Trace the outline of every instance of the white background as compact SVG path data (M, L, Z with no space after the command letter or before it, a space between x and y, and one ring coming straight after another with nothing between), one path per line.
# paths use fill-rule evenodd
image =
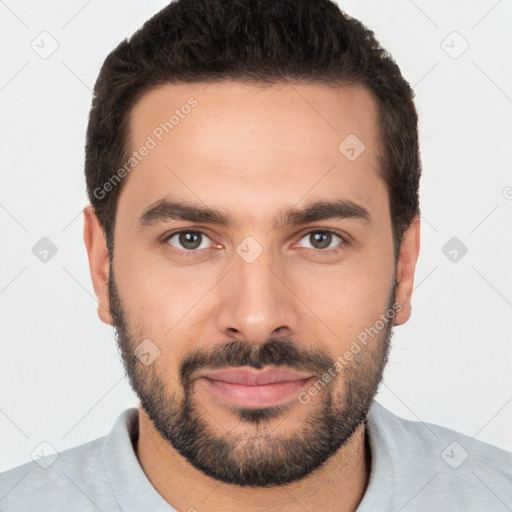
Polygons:
M417 271L412 320L395 330L394 346L379 400L402 417L441 424L512 451L512 190L512 130L511 1L349 1L340 2L342 8L368 25L392 54L415 90L420 123L423 175L421 187L422 249ZM92 88L104 58L124 38L130 35L147 19L165 5L166 1L0 1L1 103L0 218L0 472L30 459L30 454L43 439L60 451L106 434L121 411L137 402L124 377L112 330L99 321L82 238L82 209L87 203L83 170L85 134ZM49 32L60 47L46 60L32 50L31 42L43 31ZM59 250L47 264L37 260L31 249L43 237L48 237ZM468 253L454 264L440 249L455 235L468 247ZM443 48L455 55L465 42L451 32L457 31L470 47L455 60Z

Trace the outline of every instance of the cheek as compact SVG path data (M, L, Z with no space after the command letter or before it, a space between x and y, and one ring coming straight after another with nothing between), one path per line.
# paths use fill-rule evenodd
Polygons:
M311 308L315 315L311 315L311 323L317 325L320 319L331 330L333 348L335 344L337 352L350 344L351 340L366 329L374 325L387 308L393 286L394 268L392 257L379 251L369 251L365 254L361 253L348 258L346 262L332 266L311 266L302 268L295 276L294 291Z
M200 302L215 281L211 268L209 275L204 269L198 273L198 267L191 266L180 268L173 267L155 250L153 255L139 254L135 251L123 251L121 242L116 249L115 272L116 282L125 310L127 321L137 336L154 340L164 348L164 341L178 334L182 326L190 324L195 312L200 310Z

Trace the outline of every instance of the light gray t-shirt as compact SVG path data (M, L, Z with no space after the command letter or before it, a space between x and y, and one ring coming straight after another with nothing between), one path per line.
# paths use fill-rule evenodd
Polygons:
M504 512L512 510L512 454L506 451L445 428L430 424L405 420L395 415L375 401L368 416L368 435L371 452L371 474L367 490L357 512L394 511L425 511ZM77 512L81 511L124 512L171 512L176 510L162 498L147 478L136 456L133 443L138 437L138 410L133 408L124 411L119 417L108 435L60 453L49 467L42 469L53 460L48 457L22 465L0 474L0 512Z

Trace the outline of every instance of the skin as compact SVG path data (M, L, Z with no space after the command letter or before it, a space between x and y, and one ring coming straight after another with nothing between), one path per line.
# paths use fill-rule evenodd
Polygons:
M168 371L168 392L183 398L177 378L179 361L195 348L210 348L229 340L244 339L259 345L272 336L291 336L303 343L320 347L336 358L350 348L351 341L367 327L372 326L386 308L390 290L397 281L395 301L403 307L392 320L395 327L409 320L415 267L419 252L420 218L415 219L405 233L395 273L388 189L378 172L380 144L376 102L369 92L358 85L333 89L320 85L282 85L263 88L231 82L216 84L167 84L143 95L131 112L131 146L138 149L156 126L193 96L199 104L132 170L119 197L115 232L114 269L117 286L131 327L140 339L149 338L161 349L154 371ZM154 487L177 511L296 510L354 511L365 493L371 464L362 423L350 440L320 468L302 480L281 487L243 488L217 481L194 468L159 435L143 408L139 408L140 433L136 451L141 465ZM100 320L112 326L108 294L109 260L104 234L91 206L84 209L84 234ZM214 207L234 219L231 227L171 220L144 227L137 221L147 207L165 197ZM286 209L303 207L316 200L346 199L364 207L370 214L369 222L352 218L330 219L297 226L274 226L273 219ZM256 427L243 422L199 385L196 394L209 426L219 432L254 435ZM314 406L314 399L307 406L296 402L285 416L268 420L271 435L293 435ZM202 229L207 235L194 257L168 252L166 245L185 252L177 237L165 240L163 236L182 229ZM342 231L346 243L334 236L329 247L339 249L327 255L315 250L308 232L314 229ZM349 161L337 147L351 132L364 142L366 149L355 161ZM236 253L237 246L250 235L264 250L250 265ZM336 391L343 396L345 384L340 380ZM380 343L378 337L368 343Z

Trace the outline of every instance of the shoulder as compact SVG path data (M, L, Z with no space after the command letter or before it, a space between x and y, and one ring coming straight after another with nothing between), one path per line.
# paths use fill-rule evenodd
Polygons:
M445 510L459 509L470 510L477 510L479 506L495 506L498 511L505 503L512 508L512 453L487 443L475 439L454 430L427 422L406 420L396 415L375 401L368 417L368 428L371 446L379 459L378 463L394 478L397 486L403 490L410 488L404 495L418 493L414 498L416 506L438 506ZM454 508L447 507L449 498Z
M422 455L428 459L435 454L451 468L455 466L462 467L466 460L494 467L499 471L503 472L508 478L512 478L512 453L488 443L470 437L460 432L438 425L427 422L407 420L396 415L377 402L373 402L369 418L369 422L373 421L373 425L379 437L385 436L392 448L401 451L411 452L412 449L419 450ZM393 435L386 436L392 431Z
M57 511L64 510L84 511L89 510L117 511L119 508L114 496L104 462L104 447L107 440L117 433L115 427L110 434L61 452L48 454L0 474L0 511L5 512L33 512L53 510ZM122 413L116 424L119 430L126 421L131 410L129 409Z

